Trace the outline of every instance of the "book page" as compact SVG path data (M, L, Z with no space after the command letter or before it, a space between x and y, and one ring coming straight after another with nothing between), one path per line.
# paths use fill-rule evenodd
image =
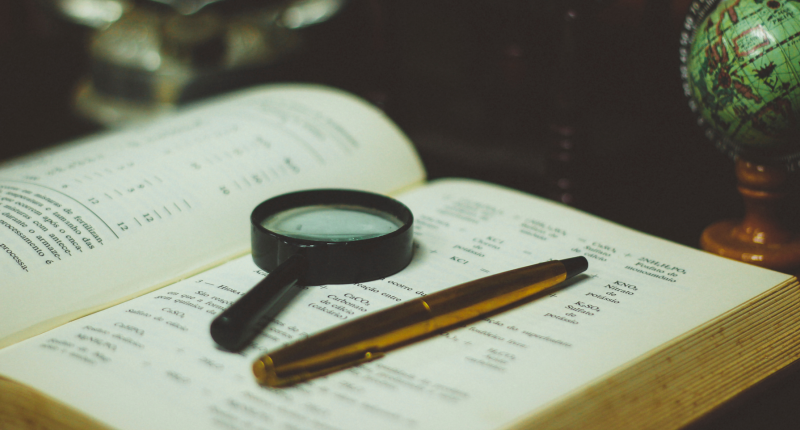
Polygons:
M438 181L399 196L415 212L415 257L407 269L385 279L359 284L303 287L292 303L271 322L250 348L237 355L217 349L207 332L212 318L266 275L246 256L160 290L74 322L0 352L0 374L29 385L118 429L475 429L500 429L770 288L791 277L738 263L638 233L557 204L489 185L467 181ZM479 277L551 259L561 259L584 254L590 261L588 270L552 294L531 303L388 353L384 358L285 389L258 387L250 371L252 362L263 353L353 318Z
M74 317L159 287L249 250L249 214L258 203L274 195L305 188L335 187L365 189L386 194L424 180L424 173L414 149L400 131L376 108L346 93L317 86L280 85L257 88L202 104L181 114L152 123L69 144L5 164L0 171L0 267L4 287L0 291L0 347L62 323Z

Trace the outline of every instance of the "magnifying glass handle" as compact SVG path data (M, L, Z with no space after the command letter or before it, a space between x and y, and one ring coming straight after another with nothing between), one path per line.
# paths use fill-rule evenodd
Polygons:
M297 282L307 267L307 259L301 255L297 254L287 259L277 267L263 280L257 284L253 288L214 319L210 327L211 337L217 344L230 351L237 352L245 348L252 339L288 302L296 294L287 294Z

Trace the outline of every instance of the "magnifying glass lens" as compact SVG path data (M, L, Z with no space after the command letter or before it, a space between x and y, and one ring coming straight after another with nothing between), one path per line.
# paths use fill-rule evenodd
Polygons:
M336 242L344 242L362 240L382 236L397 230L403 226L403 222L397 218L386 212L358 206L348 205L310 205L285 210L266 218L261 224L264 228L281 235L299 239Z

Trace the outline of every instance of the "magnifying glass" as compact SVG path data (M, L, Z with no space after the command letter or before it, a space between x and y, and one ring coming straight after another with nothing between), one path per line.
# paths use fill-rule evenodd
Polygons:
M252 256L256 265L270 274L213 320L211 327L211 337L222 347L231 351L239 351L284 307L300 289L290 288L297 284L308 286L332 284L348 284L371 281L395 274L407 266L411 260L413 252L413 214L404 204L385 196L362 191L331 189L321 189L284 194L267 200L256 207L251 216L251 236Z

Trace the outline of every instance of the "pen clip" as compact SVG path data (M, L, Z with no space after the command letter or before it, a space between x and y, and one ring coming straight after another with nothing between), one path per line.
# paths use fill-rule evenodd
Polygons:
M384 352L374 352L367 351L355 359L313 371L306 371L292 374L286 377L281 377L276 372L271 358L267 355L261 357L253 363L253 372L259 383L272 387L284 387L292 385L335 372L371 361L375 360L384 356Z

